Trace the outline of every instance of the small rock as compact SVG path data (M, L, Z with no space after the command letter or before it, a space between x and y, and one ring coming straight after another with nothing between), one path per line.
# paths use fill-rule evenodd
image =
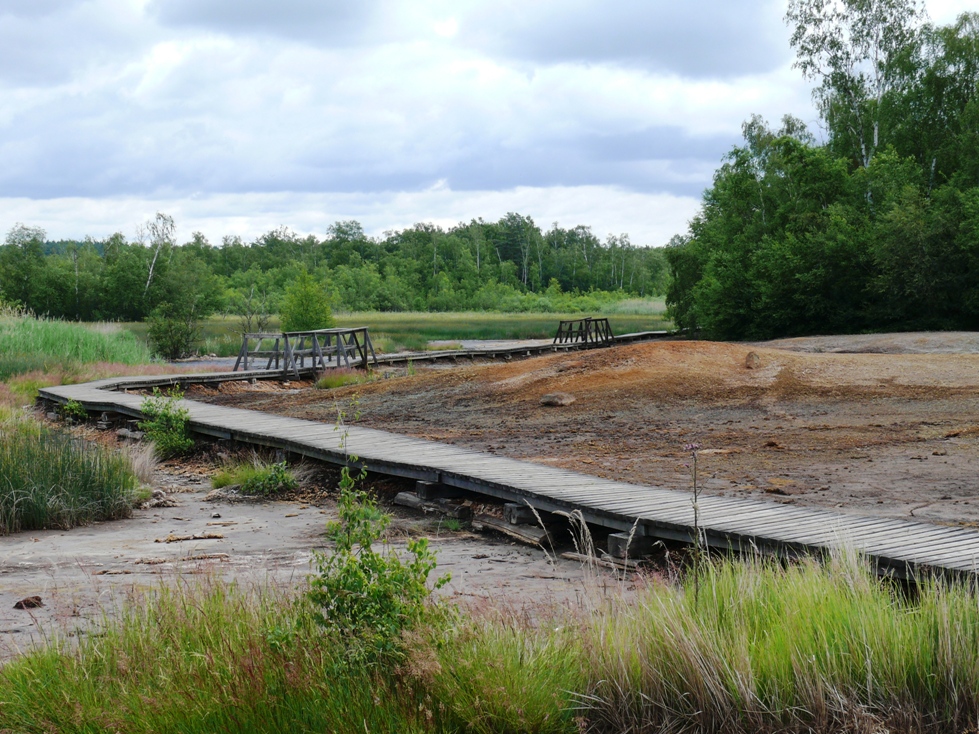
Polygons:
M557 392L544 395L540 400L540 404L546 406L566 406L574 403L576 399L572 394Z
M40 596L30 596L19 601L14 604L14 609L22 610L39 608L44 606Z
M755 352L751 351L746 354L744 365L746 369L758 369L761 365L761 361L759 356Z
M217 519L221 518L221 514L218 512L212 512L211 516L211 518L216 519Z

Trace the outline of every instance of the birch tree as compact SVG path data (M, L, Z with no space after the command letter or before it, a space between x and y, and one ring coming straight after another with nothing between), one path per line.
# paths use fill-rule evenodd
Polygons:
M830 130L831 141L848 141L851 153L862 167L868 167L883 141L886 97L912 80L914 71L914 58L925 13L920 0L790 0L785 20L793 29L791 44L797 55L796 65L807 79L817 82L814 97Z

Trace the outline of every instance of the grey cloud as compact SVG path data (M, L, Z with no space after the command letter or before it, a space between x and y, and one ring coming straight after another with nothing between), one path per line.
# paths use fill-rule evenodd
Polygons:
M480 129L479 119L448 120L438 134L426 136L406 129L400 137L383 125L365 131L354 127L321 133L278 112L259 122L195 113L197 101L187 99L181 108L176 88L158 104L175 106L173 119L159 117L159 106L136 108L112 93L38 107L0 130L0 196L54 197L132 195L188 195L199 191L223 193L421 190L443 179L458 191L506 189L518 186L568 186L613 184L637 191L697 195L710 183L710 173L734 141L719 137L703 138L688 136L676 127L658 127L634 132L570 134L559 139L532 136L519 146L509 146Z
M4 16L27 17L35 17L47 15L69 7L76 3L72 0L0 0L0 19Z
M711 173L733 142L724 138L692 139L673 128L656 128L639 133L599 137L589 136L573 141L540 141L529 147L517 149L499 145L486 144L456 159L446 166L443 175L452 190L488 190L521 186L560 186L615 185L646 193L667 192L677 195L699 196L710 183Z
M461 32L462 40L493 52L534 62L614 62L688 76L722 78L771 70L783 63L789 56L786 31L780 21L781 7L770 0L715 0L687 3L656 0L616 0L598 3L593 0L541 0L529 3L524 0L507 0L483 5L464 18Z
M365 26L374 13L377 1L359 0L278 0L274 3L267 0L153 0L147 9L160 23L170 26L194 27L220 33L245 33L255 35L291 37L308 41L335 43L360 39Z
M72 2L68 0L32 0L28 2L6 2L0 6L0 82L19 87L34 86L41 87L61 83L93 65L119 62L147 43L151 33L139 25L135 16L129 15L112 1Z

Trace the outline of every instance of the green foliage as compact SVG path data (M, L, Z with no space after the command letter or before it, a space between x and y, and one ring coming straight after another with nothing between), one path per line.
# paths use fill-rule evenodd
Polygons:
M292 283L286 287L280 313L283 331L305 331L329 328L334 325L329 295L320 282L303 267Z
M51 528L65 529L96 521L129 517L139 483L127 459L96 445L81 442L64 433L43 428L33 421L7 417L0 424L0 535L29 530Z
M188 356L191 352L195 341L199 338L200 329L192 311L183 313L171 303L165 302L153 310L148 317L148 340L156 354L166 360L175 360Z
M426 538L410 539L407 544L408 560L404 560L392 549L376 550L374 546L382 537L391 519L379 510L376 503L366 492L354 488L356 480L345 466L338 503L338 520L327 525L327 534L336 545L331 553L316 555L317 574L311 579L308 597L315 608L314 619L336 639L343 642L351 659L366 662L376 662L403 654L404 632L419 625L430 615L428 577L437 565ZM449 576L442 576L433 583L436 590L448 582Z
M188 411L177 404L184 395L178 388L173 388L166 393L154 387L152 395L144 399L139 408L144 417L138 424L139 428L154 445L157 456L161 458L167 458L187 453L193 448L194 442L190 434L188 425L189 415Z
M326 238L301 237L284 228L267 232L248 244L230 236L217 248L196 232L191 241L179 246L174 238L175 222L162 212L141 228L146 237L131 243L118 233L104 240L47 242L43 231L18 225L0 248L0 296L40 313L76 320L143 321L153 314L157 332L173 331L183 323L183 335L159 333L158 351L173 355L193 350L192 325L218 310L237 317L237 331L263 331L274 313L292 314L288 328L309 329L329 324L329 308L375 312L488 310L511 313L556 312L586 313L622 300L662 295L668 279L667 267L660 249L634 245L626 236L608 237L603 243L584 225L568 230L555 226L544 233L530 218L512 212L496 222L475 221L446 230L425 223L378 238L367 237L357 222L339 222L329 228Z
M61 406L59 411L62 416L66 419L74 421L84 421L87 417L87 411L81 403L73 399L70 399Z
M230 486L238 486L243 494L256 495L267 497L286 491L294 489L298 486L298 482L294 474L289 470L286 462L267 464L257 461L251 461L238 464L222 469L212 477L212 483L215 488Z
M745 145L734 149L721 166L687 237L676 240L666 255L673 278L667 294L668 312L678 326L701 330L708 338L757 339L806 334L912 329L975 329L979 324L979 260L976 256L974 198L979 190L972 167L970 122L979 108L979 14L966 14L950 27L915 26L918 5L906 0L829 4L813 0L792 0L788 19L796 24L793 41L800 55L799 67L822 83L818 90L830 136L826 145L816 145L798 121L789 118L774 132L757 115L744 125ZM874 56L877 66L861 63Z

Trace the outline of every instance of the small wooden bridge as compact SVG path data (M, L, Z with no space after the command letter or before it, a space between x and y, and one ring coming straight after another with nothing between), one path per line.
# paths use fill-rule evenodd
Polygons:
M284 375L294 375L297 380L306 369L316 372L332 368L358 366L365 368L371 363L376 366L378 361L366 326L277 333L245 333L233 371L255 369L264 360L266 370L281 370Z
M578 344L584 346L610 346L616 342L608 318L599 318L587 317L582 319L570 320L561 320L553 344Z
M369 467L372 472L432 482L534 507L543 512L579 512L587 522L619 531L634 532L637 540L662 539L693 541L693 514L690 493L614 481L420 439L354 426L348 428L345 445L334 425L184 400L193 430L204 435L283 450L325 462ZM710 546L739 550L762 549L792 555L851 547L870 558L881 571L906 576L925 570L938 570L958 574L975 574L979 568L979 531L895 519L866 517L780 505L763 501L702 495L699 501L701 534ZM271 377L268 373L233 373L109 379L83 384L40 389L40 400L59 405L74 399L92 413L104 411L139 417L143 396L125 391L155 387Z

